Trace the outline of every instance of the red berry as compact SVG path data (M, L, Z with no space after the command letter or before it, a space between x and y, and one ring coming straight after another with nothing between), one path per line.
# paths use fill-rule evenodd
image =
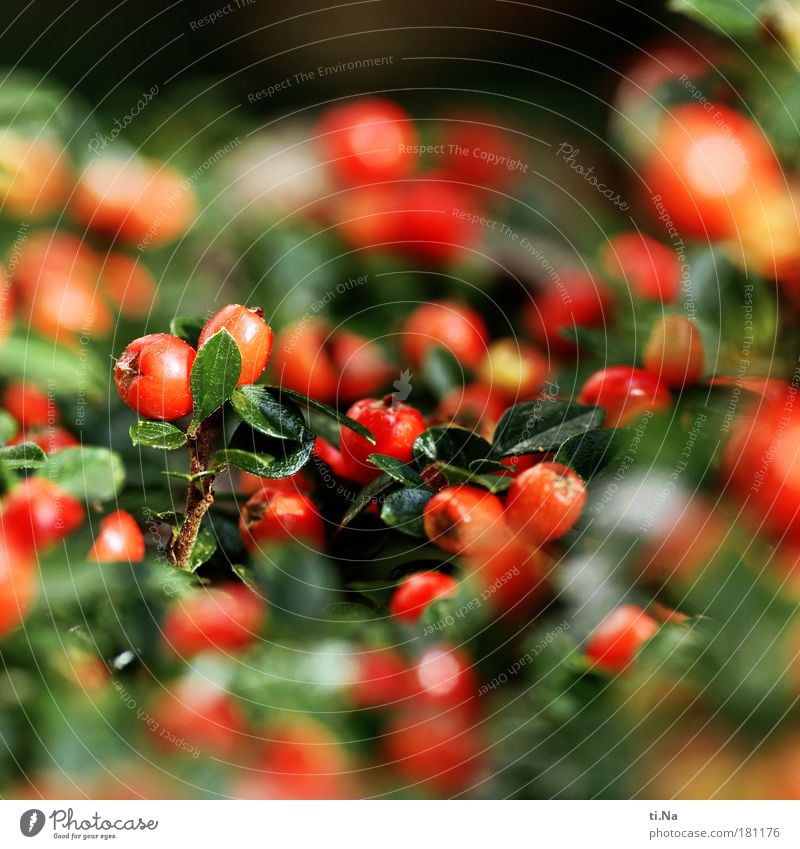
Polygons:
M407 781L426 783L437 792L454 793L466 788L479 777L481 766L481 755L484 749L477 725L468 714L461 711L451 711L439 714L415 710L405 712L391 720L384 738L385 750L394 770Z
M407 113L391 101L375 96L330 108L323 117L318 128L321 155L340 181L346 184L400 179L414 167L417 158L411 149L417 140L413 124Z
M262 489L274 490L307 492L313 490L313 484L302 470L288 477L279 479L263 478L240 470L237 475L238 484L236 491L244 495L251 495Z
M0 287L0 343L4 340L10 332L14 323L16 303L16 297L12 288L8 281L7 273L4 267L0 263L0 282L2 282L2 287Z
M618 235L610 239L602 253L602 261L605 272L610 276L625 281L634 296L664 303L671 303L677 300L681 287L681 267L677 255L673 250L650 237L634 231Z
M273 334L271 327L264 321L263 310L249 308L236 304L231 304L220 310L206 323L199 337L198 348L202 346L212 336L223 329L228 331L236 343L242 358L242 367L238 385L253 384L263 373L272 350Z
M158 696L147 708L151 721L147 723L154 736L155 741L163 751L174 755L183 752L199 757L211 752L217 755L229 756L248 741L245 713L230 695L198 676L180 682L171 689Z
M506 402L492 387L482 383L474 383L461 387L456 387L442 397L437 410L437 420L457 424L479 433L488 439L492 436L496 425L508 406Z
M341 451L321 437L316 437L315 444L313 450L313 456L327 465L335 477L347 477L349 473L349 468L345 462Z
M495 188L505 188L517 181L526 164L522 159L523 152L519 140L519 135L512 130L499 126L500 120L497 116L475 112L447 119L443 131L444 154L443 159L446 168L462 179L479 187Z
M408 698L411 694L412 677L408 664L400 653L391 649L384 649L375 651L365 651L357 655L354 659L356 666L351 684L352 697L358 707L392 707L396 703Z
M581 270L567 270L557 274L556 279L548 281L546 289L536 297L535 302L526 304L523 317L526 329L536 340L553 352L567 354L577 351L577 344L564 336L565 332L580 327L603 327L608 321L613 300L608 289Z
M80 445L79 440L63 427L57 425L44 428L35 428L29 431L22 431L9 441L10 446L28 442L32 442L42 448L46 453L51 454L66 448Z
M143 535L138 525L131 515L122 509L103 518L99 527L99 532L86 558L91 562L107 563L112 562L140 562L144 559L145 551L145 544Z
M262 545L287 541L301 541L318 548L323 548L325 541L325 529L324 522L312 500L302 492L276 489L265 486L255 493L242 508L239 526L241 535L246 547L251 551L258 550Z
M588 379L581 390L578 400L583 403L604 408L606 412L606 426L611 427L623 426L639 417L644 411L659 412L671 407L671 397L669 391L657 376L646 370L624 366L615 366L597 372Z
M75 337L94 334L102 336L110 331L112 324L111 314L107 306L98 295L94 283L79 277L63 276L48 273L41 276L35 290L25 296L29 326L49 338L75 346Z
M586 654L594 662L595 666L611 674L621 673L630 665L641 646L657 632L659 625L654 619L638 606L629 604L618 607L593 631L586 645Z
M242 584L237 583L211 589L199 588L173 602L165 616L163 626L164 641L171 651L181 656L194 654L207 650L225 652L242 650L256 640L265 618L266 608L263 600Z
M54 399L48 394L35 385L21 381L14 381L7 386L2 397L2 407L19 422L22 429L44 427L57 423L60 418L60 413Z
M326 346L331 334L328 326L324 321L316 320L303 320L287 327L278 334L270 371L279 384L326 403L336 402L336 392L339 376Z
M435 346L443 348L453 355L465 368L475 368L486 354L489 335L485 322L477 312L466 306L450 301L439 301L425 304L417 308L406 320L403 330L402 342L404 355L415 368L421 367L428 351Z
M667 316L655 322L643 353L643 362L646 369L653 374L658 376L665 385L677 389L696 383L701 379L704 369L704 352L701 334L696 325L688 319L680 316Z
M444 598L454 595L458 586L457 580L453 577L440 572L419 572L411 575L402 581L393 595L389 606L390 614L397 620L412 624L418 622L425 608L437 599Z
M4 522L9 526L14 528L19 539L38 548L47 548L68 536L82 524L84 517L84 509L80 502L60 490L56 484L46 478L30 477L20 482L7 497L3 509Z
M105 293L123 315L135 317L147 316L153 306L157 289L155 280L145 264L139 259L134 259L122 253L112 252L105 259L102 269L102 280Z
M118 391L122 400L138 414L149 419L174 420L191 413L192 401L190 377L197 351L178 337L161 333L141 337L130 343L116 363L114 374Z
M505 522L503 505L497 496L482 488L466 485L449 486L434 495L424 508L423 519L425 532L428 538L443 550L453 554L469 554L490 548L496 543L496 535L505 530Z
M425 650L414 667L413 684L416 702L432 707L442 708L467 707L478 695L478 680L472 664L468 656L460 650L447 646L437 645Z
M99 270L98 259L88 245L73 235L54 230L40 230L33 234L20 246L16 256L16 263L13 274L13 281L25 299L31 299L40 283L50 277L67 278L80 281L91 288L95 285Z
M38 583L38 573L31 549L21 538L13 516L9 519L5 515L0 520L0 638L14 630L23 620L33 605L37 593Z
M91 160L82 173L72 198L72 213L81 224L112 238L119 238L142 249L167 243L181 235L188 229L196 208L196 199L188 181L170 167L136 156L132 157L105 155Z
M376 440L374 446L364 437L347 428L343 428L341 434L341 451L348 477L364 485L379 475L380 471L368 462L369 455L376 453L391 456L403 462L409 462L412 458L412 448L415 440L427 427L420 412L415 408L402 402L394 402L391 395L381 400L368 398L357 402L348 410L347 415L367 428Z
M369 395L383 388L389 383L394 371L393 367L378 345L365 337L348 331L339 331L331 338L328 348L335 367L338 372L337 391L338 402L349 403Z
M38 218L50 215L60 209L70 189L71 177L68 156L62 145L54 140L43 136L25 136L5 128L0 142L0 207L5 215L11 215L21 219Z
M545 462L519 473L509 488L505 515L510 529L535 548L546 542L560 538L574 526L580 516L586 501L587 493L585 485L574 471L558 463Z
M480 380L498 394L512 402L531 397L542 389L547 379L549 368L547 360L539 351L512 338L504 338L492 342L486 351L478 371Z
M656 144L645 169L645 181L655 199L654 209L658 215L666 213L683 236L702 239L723 239L736 234L738 212L759 201L759 195L782 179L777 161L768 141L756 124L743 115L717 103L710 102L705 104L686 104L675 107L663 118L657 131Z

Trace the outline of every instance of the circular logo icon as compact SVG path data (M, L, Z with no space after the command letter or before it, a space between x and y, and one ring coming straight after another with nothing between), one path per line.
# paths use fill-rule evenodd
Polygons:
M22 834L28 837L32 837L38 835L44 827L45 821L45 815L40 809L31 809L24 812L20 818L20 829Z

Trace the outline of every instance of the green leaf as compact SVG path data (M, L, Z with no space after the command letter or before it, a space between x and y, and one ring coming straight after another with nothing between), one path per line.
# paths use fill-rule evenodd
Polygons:
M451 466L443 463L436 464L447 480L448 484L453 485L464 483L482 487L496 494L507 490L513 481L513 476L507 475L477 474L457 466Z
M283 387L270 387L278 392L280 396L284 395L304 407L324 414L334 419L342 426L352 430L366 439L370 444L375 444L376 440L369 430L356 421L328 405L311 398L299 392Z
M625 429L609 429L590 431L575 435L563 443L555 457L555 461L571 468L584 480L588 480L596 473L613 461L624 448L625 436L630 432Z
M216 538L212 530L206 527L201 527L189 559L189 568L187 571L194 572L214 555L218 547Z
M69 447L48 456L43 473L67 493L86 500L107 500L113 498L124 484L125 472L120 456L108 449L100 447Z
M301 443L295 451L291 452L284 458L277 458L267 455L261 455L238 449L227 449L216 452L215 464L218 468L224 465L232 465L249 473L264 478L276 479L288 477L300 470L309 461L315 442L314 438Z
M396 480L408 487L418 487L424 485L424 481L417 471L407 464L391 456L379 454L371 454L368 459L370 463Z
M16 421L9 413L4 410L0 410L0 443L5 444L11 439L13 438L19 429L18 423Z
M46 461L46 455L42 448L33 443L28 442L17 445L4 447L0 448L0 459L8 468L15 469L32 469L41 467Z
M424 538L425 534L423 525L422 514L425 506L434 494L431 490L419 488L412 489L401 489L390 494L383 503L380 515L385 524L411 536Z
M194 411L190 430L196 430L200 423L222 406L230 397L241 375L242 361L238 346L229 332L224 328L207 340L198 351L191 374L191 387L194 404Z
M133 446L141 445L155 449L168 450L175 450L186 444L188 438L180 429L170 423L145 420L141 420L131 425L129 433Z
M358 515L381 493L396 483L395 479L390 474L382 474L366 485L362 489L356 496L353 502L344 515L340 523L341 527L345 527Z
M441 398L454 389L463 386L465 377L463 368L458 360L447 350L438 346L433 346L426 354L423 364L423 372L425 381L437 398Z
M492 449L490 443L469 429L450 425L452 426L435 426L428 429L418 436L413 445L413 455L418 465L424 466L437 461L467 469L473 462L487 459Z
M566 440L577 434L601 427L604 419L604 411L599 408L566 401L529 401L515 406L505 412L496 427L491 453L492 459L519 455L557 451Z
M170 322L169 328L171 333L185 341L193 347L197 347L200 334L206 323L206 319L201 316L175 316Z
M691 17L706 27L733 37L753 36L762 29L761 17L771 6L766 0L671 0L670 7L673 11L683 13Z
M310 436L305 421L294 404L288 405L279 402L272 391L262 386L249 385L237 387L233 392L231 398L232 406L241 418L256 430L268 436L305 442Z

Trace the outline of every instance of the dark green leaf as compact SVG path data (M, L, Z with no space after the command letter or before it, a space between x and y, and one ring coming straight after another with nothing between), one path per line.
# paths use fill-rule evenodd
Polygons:
M18 423L16 421L9 413L4 410L0 410L0 443L5 444L11 439L13 438L19 429Z
M376 478L365 486L356 496L353 502L346 512L341 521L341 526L345 527L380 494L390 487L396 484L395 478L387 474L383 474Z
M310 437L305 421L293 403L279 402L272 391L262 386L248 385L237 387L233 392L231 398L232 405L240 417L256 430L268 436L299 441L304 441Z
M189 568L187 571L194 572L202 565L210 559L217 550L217 541L211 529L206 527L201 527L189 559Z
M563 443L555 457L555 461L571 468L584 480L588 480L596 473L613 461L624 448L625 437L630 432L624 429L609 429L590 431L575 435Z
M601 427L604 419L604 412L599 408L566 401L532 401L517 405L506 411L497 424L491 452L491 458L557 451L566 440L577 434Z
M129 433L132 443L136 446L140 445L163 450L174 450L186 444L187 438L183 432L171 423L143 420L131 425Z
M409 465L393 457L379 454L371 454L368 459L373 465L393 478L408 487L418 487L423 485L424 481L417 471Z
M171 321L169 326L171 333L185 341L193 347L197 347L200 334L206 322L205 318L201 316L176 316Z
M13 446L9 446L0 448L0 459L8 468L15 469L31 469L38 468L44 464L46 460L46 455L42 448L33 443L23 443Z
M238 381L242 366L241 356L237 344L226 329L222 329L207 340L198 351L191 375L191 387L194 406L191 429L196 430L200 423L223 405L230 397Z
M381 508L381 518L385 524L411 536L424 538L425 534L423 525L422 514L425 506L434 494L431 490L419 488L412 489L401 489L388 495Z
M484 439L469 429L452 426L435 426L428 429L418 436L413 447L413 455L419 466L423 467L437 461L467 469L474 462L487 458L492 450L491 445Z
M457 359L447 350L438 346L433 346L426 354L423 365L423 372L425 381L437 398L441 398L453 389L463 386L465 377L463 368Z
M270 387L279 393L279 398L284 395L304 407L324 414L336 420L340 425L352 430L367 439L371 444L375 444L375 438L367 428L334 408L296 391L283 387Z
M225 449L217 452L215 462L218 467L225 465L232 465L258 477L276 479L288 477L301 469L310 458L314 445L315 439L310 439L303 443L294 451L289 453L284 458L278 458L267 455L261 455L238 449Z
M68 447L48 456L43 474L56 483L66 493L88 500L108 500L115 496L124 483L125 473L121 459L116 453L101 447Z

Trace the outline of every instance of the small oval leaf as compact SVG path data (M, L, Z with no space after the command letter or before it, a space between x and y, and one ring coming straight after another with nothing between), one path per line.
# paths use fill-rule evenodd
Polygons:
M180 429L170 423L145 420L141 420L131 425L129 433L133 446L139 445L162 450L175 450L186 444L188 438Z
M263 386L247 385L238 387L233 392L231 398L232 405L239 416L254 429L268 436L299 441L304 441L310 437L305 421L293 403L281 403L272 391Z
M222 406L230 397L241 375L242 361L238 346L229 332L224 328L207 340L198 351L191 374L191 387L194 406L191 429L196 430L200 423Z

